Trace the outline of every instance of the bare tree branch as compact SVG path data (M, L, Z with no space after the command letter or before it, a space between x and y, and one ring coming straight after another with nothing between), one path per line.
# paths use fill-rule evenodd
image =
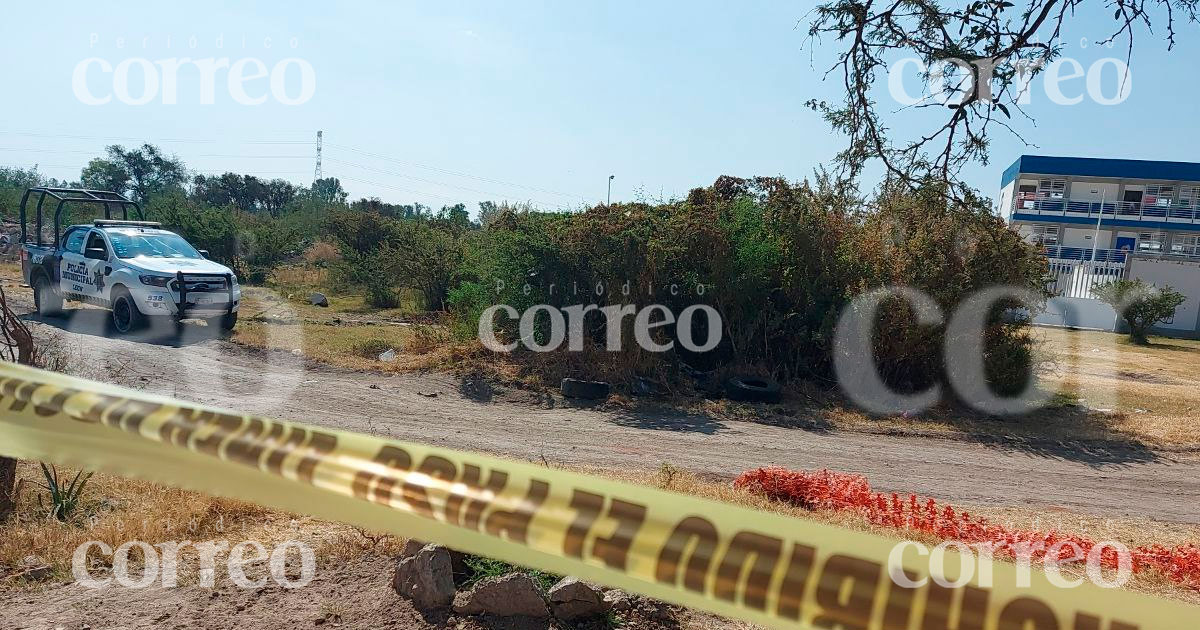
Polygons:
M1127 40L1126 65L1131 60L1135 33L1143 28L1152 33L1155 23L1164 23L1168 50L1175 46L1176 22L1197 23L1197 0L1103 0L1032 0L1023 8L1005 0L972 0L961 6L945 7L937 0L835 0L817 7L809 16L808 45L830 36L844 45L824 77L840 74L845 96L840 104L811 100L806 105L822 114L833 129L848 136L848 146L836 156L842 178L856 181L868 163L877 160L884 166L887 178L915 187L932 179L942 183L955 201L965 199L968 187L959 179L962 168L971 163L986 164L993 123L1025 142L1008 121L1014 109L1029 121L1034 121L1021 106L1030 81L1061 54L1063 23L1082 7L1096 5L1113 12L1114 31L1099 43L1106 45L1120 38ZM893 140L869 92L888 70L888 60L905 53L920 59L927 69L924 78L954 76L958 78L913 108L926 110L949 109L948 115L925 133Z

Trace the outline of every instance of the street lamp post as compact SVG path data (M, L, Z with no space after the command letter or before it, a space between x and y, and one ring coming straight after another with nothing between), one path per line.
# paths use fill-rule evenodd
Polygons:
M1102 217L1106 200L1106 189L1102 186L1101 195L1102 193L1100 208L1095 229L1093 241L1093 248L1091 257L1091 261L1095 264Z
M608 179L608 189L607 196L606 205L611 205L611 185L613 178L614 180L615 175L610 175Z

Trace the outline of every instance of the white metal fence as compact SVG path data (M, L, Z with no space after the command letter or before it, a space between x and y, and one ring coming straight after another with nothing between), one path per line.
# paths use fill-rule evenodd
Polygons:
M1125 270L1125 262L1066 260L1052 259L1048 262L1051 279L1047 287L1055 296L1096 299L1092 291L1095 286L1123 277Z

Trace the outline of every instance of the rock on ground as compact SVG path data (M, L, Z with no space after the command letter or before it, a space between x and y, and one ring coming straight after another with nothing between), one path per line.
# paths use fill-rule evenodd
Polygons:
M399 556L400 559L408 558L413 556L430 543L426 543L426 542L411 538L409 538L402 547Z
M439 545L439 548L444 549L449 553L451 559L452 573L457 576L462 576L468 574L468 568L465 561L467 554L450 548ZM399 554L399 559L407 558L415 555L430 543L410 538L403 545Z
M429 544L411 556L402 559L397 562L393 582L393 589L399 594L412 600L418 609L431 609L449 606L454 600L456 590L453 579L452 562L449 550L434 544Z
M568 577L563 579L549 590L549 597L554 616L566 621L603 614L609 610L609 604L601 590L597 587L573 577Z
M486 579L481 581L468 591L460 593L454 598L453 610L460 614L487 614L504 617L520 617L545 618L549 616L549 610L545 600L530 576L522 573L512 573L504 576Z
M310 295L309 300L311 304L318 306L326 307L329 306L328 299L323 293L315 292Z
M613 589L604 593L604 602L609 609L619 612L629 611L633 607L634 601L632 597L627 593L618 589Z

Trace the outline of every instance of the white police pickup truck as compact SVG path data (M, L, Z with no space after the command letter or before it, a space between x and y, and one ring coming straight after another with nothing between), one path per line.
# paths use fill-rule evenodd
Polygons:
M241 292L236 276L230 269L205 257L206 252L196 250L185 239L153 222L124 220L98 219L89 225L73 225L65 229L54 245L41 243L41 208L44 198L38 202L38 238L31 243L25 228L25 202L30 194L45 191L56 198L67 197L65 201L99 203L67 195L82 192L95 196L112 195L118 199L102 198L106 215L110 215L109 206L127 204L140 211L136 204L110 192L60 189L30 189L22 201L22 245L21 257L23 277L34 292L35 304L39 315L54 316L62 314L64 298L110 308L112 328L121 333L133 331L157 318L164 320L203 319L210 325L228 331L236 325ZM57 236L62 206L61 202L54 221Z

